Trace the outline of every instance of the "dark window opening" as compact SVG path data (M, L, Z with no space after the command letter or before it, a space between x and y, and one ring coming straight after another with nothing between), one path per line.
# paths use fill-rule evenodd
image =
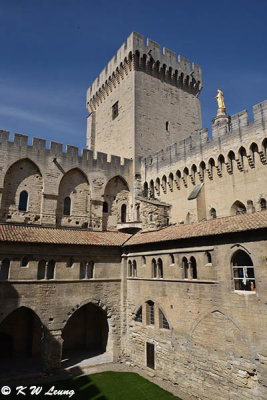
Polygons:
M21 262L21 267L27 267L29 261L27 257L24 257Z
M146 343L147 359L147 367L154 369L155 367L155 357L154 344L148 342Z
M266 203L266 200L263 198L261 198L260 201L260 205L262 212L264 209L265 211L267 207Z
M112 119L114 120L118 115L119 114L118 101L112 106Z
M165 128L166 126L166 131L169 132L169 121L166 121Z
M207 251L205 254L206 255L206 259L207 263L211 264L212 262L212 258L210 252Z
M86 277L86 262L84 261L83 260L80 264L80 279L85 279Z
M90 261L88 265L87 276L88 279L93 279L94 275L94 262L92 261Z
M37 277L38 280L42 280L45 279L46 269L46 262L45 260L41 260L38 264Z
M64 212L63 212L65 216L70 216L71 210L71 201L70 197L66 197L64 200Z
M23 191L20 193L19 202L19 211L27 211L28 203L28 195L27 191Z
M216 214L216 210L213 208L211 208L210 211L210 215L212 219L216 219L217 215Z
M103 204L103 213L108 213L108 204L109 203L105 202Z
M158 262L158 277L162 279L163 277L163 264L161 259L159 257Z
M10 261L9 259L5 259L1 262L0 275L0 280L8 280L9 278L10 265Z
M130 277L134 276L133 275L132 263L130 259L128 262L128 276Z
M133 260L133 277L137 277L137 265L135 260Z
M126 214L127 208L125 204L124 203L121 207L121 222L124 223L126 222Z
M190 260L191 277L193 279L197 279L197 266L196 261L194 257L191 257Z
M54 279L55 269L55 262L54 260L50 260L48 263L47 268L47 278L48 280L53 279Z
M188 261L186 257L185 256L182 260L183 269L184 275L184 279L188 279Z
M136 314L135 321L138 322L142 323L142 305L138 310Z

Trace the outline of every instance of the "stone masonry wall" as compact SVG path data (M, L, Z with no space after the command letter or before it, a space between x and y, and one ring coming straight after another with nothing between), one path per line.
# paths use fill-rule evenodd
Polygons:
M266 241L259 238L254 241L241 241L241 236L236 238L230 243L214 240L191 241L185 247L178 243L171 246L165 245L153 248L141 247L129 250L128 259L137 263L137 277L127 277L127 311L128 317L127 344L124 349L126 358L140 367L180 386L181 390L188 393L198 399L220 400L233 399L265 399L267 391L266 378L266 360L265 327L267 322L266 303ZM256 292L240 292L234 290L231 267L231 258L238 249L243 249L249 253L253 261L256 280ZM182 261L183 256L194 256L197 263L197 279L184 279ZM146 366L146 342L155 344L155 371ZM162 258L164 272L163 279L152 278L152 259ZM146 309L148 300L154 301L155 321L154 325L147 325ZM163 312L170 326L170 330L160 328L158 309ZM143 323L135 321L136 313L141 305L143 309ZM212 263L208 265L205 254L207 250L211 253ZM174 264L171 260L170 254L174 255Z

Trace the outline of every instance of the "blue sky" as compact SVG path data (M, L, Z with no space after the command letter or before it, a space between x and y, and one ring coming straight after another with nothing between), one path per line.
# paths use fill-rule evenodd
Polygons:
M86 125L86 90L128 36L134 30L200 65L203 69L204 87L200 96L203 116L203 127L211 129L211 121L216 113L216 103L214 99L218 87L224 92L227 111L230 115L245 109L251 113L252 105L267 99L267 78L266 67L267 63L266 28L267 0L234 0L230 1L180 0L107 1L75 0L0 0L0 38L1 50L0 73L0 129L4 129L46 139L85 147Z

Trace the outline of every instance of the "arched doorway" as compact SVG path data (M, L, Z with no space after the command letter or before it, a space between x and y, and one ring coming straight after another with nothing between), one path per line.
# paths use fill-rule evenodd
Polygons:
M42 325L39 318L31 309L24 307L20 307L7 316L0 325L0 374L15 374L27 370L39 370L41 367L41 362L40 358L41 352Z
M70 318L62 331L63 345L62 365L65 367L82 362L87 365L91 365L109 361L113 361L112 355L110 351L110 346L108 346L109 327L106 312L99 307L89 303L77 310Z

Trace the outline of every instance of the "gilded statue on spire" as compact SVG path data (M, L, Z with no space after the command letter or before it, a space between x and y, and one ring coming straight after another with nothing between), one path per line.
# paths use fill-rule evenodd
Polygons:
M218 106L217 115L220 114L225 114L226 110L226 107L225 106L223 92L219 89L217 89L218 94L217 95L215 98L216 98Z

